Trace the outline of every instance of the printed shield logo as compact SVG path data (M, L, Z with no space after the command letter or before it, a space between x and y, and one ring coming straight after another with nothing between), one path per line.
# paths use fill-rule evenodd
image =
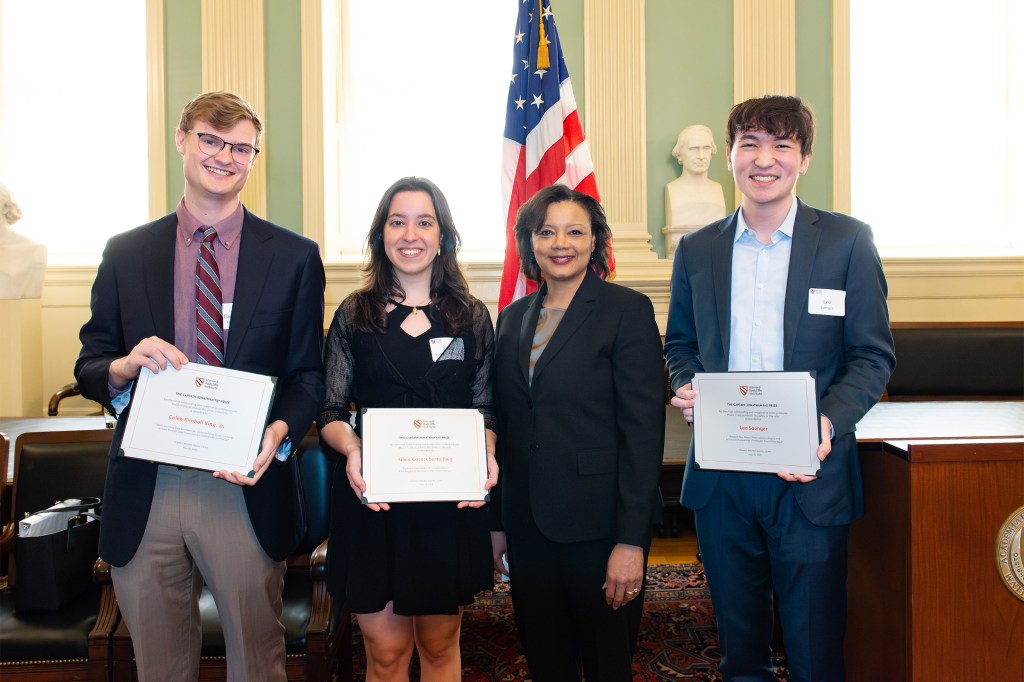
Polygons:
M416 419L417 420L413 420L413 424L414 428L419 429L422 427L422 420Z
M205 378L200 377L196 377L195 382L196 388L200 388L205 384L206 380Z
M739 385L739 392L741 396L746 396L748 393L749 388L745 385L741 385L740 387Z

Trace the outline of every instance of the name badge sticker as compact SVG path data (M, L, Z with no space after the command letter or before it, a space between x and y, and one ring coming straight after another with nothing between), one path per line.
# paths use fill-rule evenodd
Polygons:
M437 337L429 340L430 348L433 361L436 363L441 356L452 342L454 337Z
M846 292L842 290L809 288L808 309L808 314L835 316L845 317L845 302Z
M222 306L223 328L225 330L230 329L230 325L233 305L233 303L223 303Z

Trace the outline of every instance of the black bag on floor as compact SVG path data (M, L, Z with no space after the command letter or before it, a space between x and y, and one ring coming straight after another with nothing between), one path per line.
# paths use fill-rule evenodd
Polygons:
M22 523L19 523L19 535L15 541L16 574L13 589L14 604L16 611L57 610L83 593L92 583L93 566L98 556L98 548L101 502L99 498L82 498L79 504L57 506L35 513L45 515L59 513L68 515L67 523L44 535L21 537Z

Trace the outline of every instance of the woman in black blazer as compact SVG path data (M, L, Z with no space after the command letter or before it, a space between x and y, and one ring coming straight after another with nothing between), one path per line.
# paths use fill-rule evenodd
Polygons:
M665 379L659 331L650 299L636 291L607 282L610 231L602 207L593 198L558 184L542 190L519 211L515 231L523 271L530 279L543 282L538 291L507 306L498 318L494 370L495 403L498 415L497 456L502 473L492 504L496 517L492 541L496 569L506 573L502 560L507 557L516 621L534 682L578 680L631 680L631 658L642 610L644 577L652 524L661 512L658 481L663 451Z

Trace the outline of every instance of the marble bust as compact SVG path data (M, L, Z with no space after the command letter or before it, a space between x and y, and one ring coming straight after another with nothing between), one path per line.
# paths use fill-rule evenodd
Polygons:
M670 237L675 236L667 246L673 247L681 234L698 228L725 217L726 211L723 190L720 184L708 178L708 172L713 155L717 152L711 129L705 125L696 124L683 128L671 153L683 169L678 178L665 185L666 220L668 225L663 231L668 242Z
M47 261L46 248L13 231L11 226L22 217L21 210L13 200L8 189L0 184L0 300L41 298L43 281Z

